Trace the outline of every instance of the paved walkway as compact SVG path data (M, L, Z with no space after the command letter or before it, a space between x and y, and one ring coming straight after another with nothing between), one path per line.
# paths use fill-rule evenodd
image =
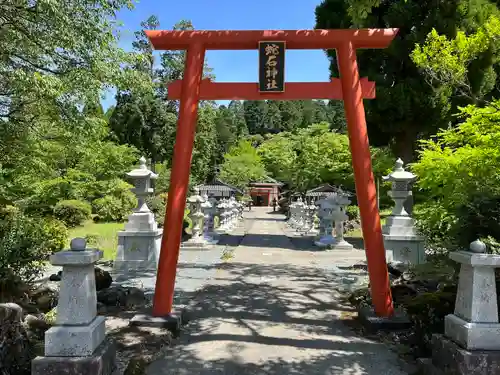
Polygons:
M352 313L351 309L338 303L336 288L355 282L358 275L350 271L342 271L342 266L352 265L365 257L362 251L336 252L303 251L295 249L283 231L283 216L270 213L260 208L256 208L246 215L246 226L248 233L235 251L234 258L227 263L219 265L214 277L198 292L194 294L190 304L192 319L183 332L177 344L169 350L167 357L150 364L147 375L207 375L212 374L257 375L296 375L300 374L343 375L406 375L399 367L397 357L383 345L354 335L338 318L343 314Z

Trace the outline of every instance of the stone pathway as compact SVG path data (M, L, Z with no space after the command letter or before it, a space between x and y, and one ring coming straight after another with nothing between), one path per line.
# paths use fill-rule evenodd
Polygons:
M311 251L293 246L284 233L283 216L270 213L266 209L254 208L252 212L245 212L248 233L237 248L231 261L217 266L213 277L192 298L188 307L191 315L191 320L174 346L168 350L166 357L151 364L147 371L147 375L207 375L212 374L295 375L302 374L343 375L404 375L396 355L383 345L355 335L339 318L354 313L350 307L341 305L338 301L338 289L359 283L365 277L359 272L344 269L364 259L364 252L357 250L346 252Z

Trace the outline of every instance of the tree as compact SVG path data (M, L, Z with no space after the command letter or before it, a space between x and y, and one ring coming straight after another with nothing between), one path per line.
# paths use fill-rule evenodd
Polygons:
M0 12L2 16L0 46L0 116L5 120L15 121L18 127L22 125L32 125L34 118L62 115L67 125L82 124L82 113L75 108L80 104L86 103L88 98L98 97L100 91L110 86L121 86L135 80L137 89L143 81L139 73L130 68L137 62L136 57L118 48L113 28L113 20L117 11L124 6L131 7L131 2L127 0L119 0L111 2L105 0L60 2L42 1L32 2L13 0L0 3Z
M296 101L280 101L278 105L279 105L281 116L281 129L284 131L291 131L300 127L302 123L302 114L300 106L300 102Z
M423 44L417 44L411 55L412 60L422 71L429 84L437 90L447 91L467 102L471 101L475 104L484 104L485 100L490 100L493 93L497 92L495 88L498 76L493 63L499 60L495 55L500 37L500 21L498 17L493 16L474 33L468 35L460 30L454 38L449 39L444 35L439 35L435 28L431 31Z
M199 109L196 134L194 143L191 167L191 180L195 183L202 183L206 181L208 177L213 174L214 166L214 155L216 152L217 147L216 118L217 114L215 108L208 105L203 105Z
M127 144L132 145L142 152L144 156L151 158L153 164L166 160L170 160L173 152L173 144L175 143L176 121L176 116L167 112L166 108L160 100L150 96L139 97L129 93L119 93L117 96L117 104L109 120L109 126L115 140L121 144Z
M238 138L240 138L248 135L249 133L245 119L245 111L242 102L237 100L234 100L229 103L228 110L232 113L234 124L234 128L236 132Z
M370 142L375 145L392 145L395 153L407 161L412 161L418 139L435 133L437 129L446 126L452 120L453 106L449 101L451 92L444 90L435 90L423 79L420 71L410 57L417 43L422 43L434 27L438 33L453 38L459 30L469 33L474 31L484 24L490 15L498 13L496 6L487 0L477 0L472 3L467 0L435 3L431 1L401 0L386 2L371 2L377 7L368 12L362 12L363 17L353 17L352 10L354 5L367 4L370 0L325 0L316 9L317 28L345 28L353 26L378 28L389 27L399 27L398 35L388 48L381 50L368 50L358 51L358 58L361 76L367 76L377 84L377 100L365 101ZM335 60L335 51L326 52L331 60L331 76L338 76L338 71ZM479 75L478 80L487 80Z
M330 183L354 192L355 187L351 163L351 156L348 137L343 134L339 134L330 130L330 124L324 122L293 132L285 132L271 136L257 148L266 169L275 178L288 184L291 188L304 192L322 183ZM392 167L393 161L392 156L388 150L372 148L374 174L379 176L384 174Z
M334 100L330 100L327 105L326 114L327 112L327 120L331 125L331 129L344 134L347 130L347 122L345 116L345 111L343 101Z
M249 134L263 134L264 132L265 123L267 111L267 103L264 101L244 101L243 103L245 120Z
M272 100L267 100L267 110L265 119L265 123L263 131L267 133L276 133L280 131L282 126L281 112L279 106L278 101Z
M221 166L220 173L220 178L229 183L240 188L244 188L248 186L249 182L260 180L266 176L266 172L259 155L250 142L242 140L227 153L224 157L224 162Z

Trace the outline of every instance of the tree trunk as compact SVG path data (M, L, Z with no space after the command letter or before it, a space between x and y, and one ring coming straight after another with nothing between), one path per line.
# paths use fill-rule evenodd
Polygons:
M415 154L416 133L413 129L409 129L405 131L397 134L394 139L393 151L396 158L401 158L406 165L414 160Z

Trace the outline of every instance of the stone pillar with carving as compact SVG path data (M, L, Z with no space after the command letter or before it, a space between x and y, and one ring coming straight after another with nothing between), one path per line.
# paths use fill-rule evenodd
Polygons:
M106 338L105 325L105 318L97 315L97 302L94 267L96 263L103 255L101 251L94 249L87 249L85 238L76 238L71 241L70 250L61 251L50 256L50 262L55 266L62 266L62 278L60 282L60 290L57 307L57 312L55 325L45 332L45 351L44 356L35 358L32 362L31 375L67 374L84 375L90 374L103 375L111 375L116 367L116 353L114 343Z
M194 194L187 199L187 201L190 211L189 216L192 222L192 233L191 238L181 244L181 249L187 249L204 250L208 248L210 244L207 242L203 236L203 224L204 214L202 210L202 205L205 201L203 197L199 193L199 188L194 188Z
M131 190L136 195L138 203L132 214L128 216L128 220L123 231L118 231L118 245L116 258L113 267L119 278L127 278L130 273L150 271L156 271L160 248L161 238L163 231L157 227L154 215L150 210L146 203L146 198L154 193L151 187L151 181L159 177L147 168L145 158L141 157L139 161L139 167L126 174L134 186Z
M384 180L392 182L392 189L389 193L395 204L392 213L386 220L384 227L382 228L387 260L389 262L411 264L421 264L425 262L425 257L424 238L417 233L413 218L405 211L404 204L412 193L408 186L417 178L414 174L405 170L403 161L399 159L395 162L395 167L392 173L383 177Z
M421 360L424 373L450 375L482 374L495 375L500 375L500 327L498 311L495 269L500 267L500 255L492 254L486 254L486 245L477 239L470 244L469 250L450 253L449 257L461 265L454 313L446 316L444 335L433 335L432 342L432 359Z

